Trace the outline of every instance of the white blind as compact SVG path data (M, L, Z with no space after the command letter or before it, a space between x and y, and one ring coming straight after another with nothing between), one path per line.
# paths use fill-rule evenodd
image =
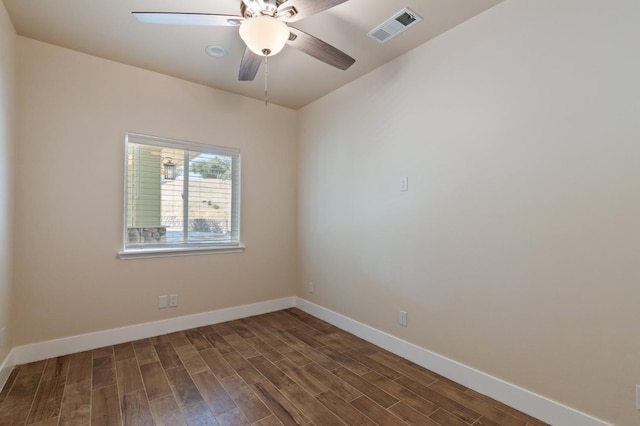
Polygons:
M239 245L240 154L237 150L229 149L140 135L127 134L126 147L125 226L124 234L125 248L151 248L218 245Z

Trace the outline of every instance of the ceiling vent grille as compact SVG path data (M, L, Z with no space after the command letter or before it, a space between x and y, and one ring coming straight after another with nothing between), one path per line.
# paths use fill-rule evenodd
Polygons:
M405 8L369 32L367 35L380 43L384 43L421 21L423 19L408 8Z

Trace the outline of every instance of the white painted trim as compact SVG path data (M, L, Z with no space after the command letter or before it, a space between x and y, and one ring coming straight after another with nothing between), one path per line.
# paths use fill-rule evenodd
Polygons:
M301 298L297 298L296 307L318 318L328 322L363 339L474 390L548 423L555 425L572 426L608 426L609 424L603 421L537 394L418 346Z
M238 319L295 307L296 297L283 298L201 313L101 331L30 344L16 347L12 350L14 364L21 364L84 351L164 334Z
M11 372L16 364L14 361L14 354L15 348L9 352L9 353L5 359L0 365L0 391L3 388Z

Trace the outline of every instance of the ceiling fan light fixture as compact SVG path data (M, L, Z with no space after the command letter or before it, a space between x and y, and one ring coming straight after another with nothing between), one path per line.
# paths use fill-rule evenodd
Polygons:
M245 20L241 25L239 31L240 36L252 52L261 56L271 56L281 52L289 37L289 29L285 23L275 18L263 15Z

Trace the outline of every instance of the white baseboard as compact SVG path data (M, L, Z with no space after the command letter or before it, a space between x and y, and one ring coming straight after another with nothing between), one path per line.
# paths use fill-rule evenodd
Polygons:
M13 351L12 366L84 351L155 336L252 316L294 307L296 300L295 296L279 299L185 316L85 334L31 344L15 347Z
M2 390L11 372L16 364L14 361L14 356L15 350L11 350L5 359L0 365L0 390Z
M174 332L290 308L295 306L312 315L426 368L530 415L553 425L574 426L609 426L608 423L482 372L376 329L301 298L289 297L202 313L85 334L15 347L0 366L0 390L6 381L12 369L16 365L98 348Z
M398 338L301 298L297 298L296 307L316 317L400 356L476 391L541 420L553 425L572 426L610 426L603 421L517 386Z

